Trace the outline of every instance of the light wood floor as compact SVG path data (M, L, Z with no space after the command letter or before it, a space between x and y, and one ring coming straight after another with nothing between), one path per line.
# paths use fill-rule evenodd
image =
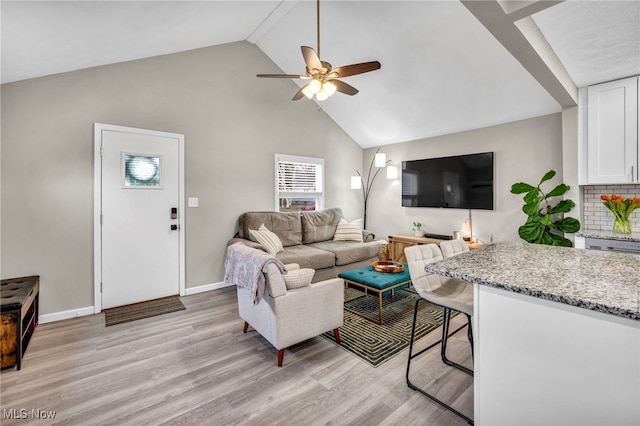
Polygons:
M1 424L15 424L120 425L202 424L213 425L461 425L465 422L407 387L405 380L407 350L375 369L320 336L285 350L284 367L276 367L276 350L253 330L242 334L243 321L238 317L235 288L226 288L181 298L187 310L105 328L103 314L39 325L23 360L21 371L6 369L0 374ZM473 412L473 380L470 376L445 366L440 362L438 349L433 349L412 364L412 380L451 401L455 407L471 417ZM450 357L471 367L469 346L465 330L450 340ZM54 420L33 419L33 410L56 411ZM421 340L420 344L438 340L438 330ZM27 420L8 419L12 409L18 416L27 412ZM454 321L461 324L465 321L460 314Z

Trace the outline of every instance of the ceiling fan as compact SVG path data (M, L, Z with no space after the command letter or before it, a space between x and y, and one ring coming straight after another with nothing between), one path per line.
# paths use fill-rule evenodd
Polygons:
M301 46L302 53L306 66L306 75L276 74L257 74L257 77L266 78L287 78L308 80L312 80L302 87L294 96L292 100L298 100L305 96L310 99L315 95L317 100L321 101L326 99L337 91L352 96L360 92L356 88L338 79L373 71L381 68L380 62L376 61L367 62L343 66L333 69L331 64L325 61L320 60L320 0L317 0L317 53L313 48L306 46Z

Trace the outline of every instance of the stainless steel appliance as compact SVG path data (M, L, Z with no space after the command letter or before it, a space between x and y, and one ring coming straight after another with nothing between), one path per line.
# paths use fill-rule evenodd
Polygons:
M640 254L640 242L635 241L621 240L615 240L595 238L591 238L587 237L585 240L585 249L598 250L613 251L631 253L636 254Z

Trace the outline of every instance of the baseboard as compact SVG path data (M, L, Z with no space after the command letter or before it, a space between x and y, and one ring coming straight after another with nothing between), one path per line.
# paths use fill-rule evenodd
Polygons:
M82 316L92 315L96 312L93 306L81 308L49 314L44 314L39 316L39 323L41 324L64 320ZM185 290L185 295L190 295L232 286L235 284L230 284L223 282L218 282L200 286L187 288Z
M190 295L204 292L218 289L228 287L234 286L235 285L223 282L216 282L218 283L213 283L195 287L190 287L185 290L187 296Z
M81 316L94 315L95 311L93 306L87 307L65 311L49 314L45 314L39 315L38 321L41 324L58 321L62 320L69 319Z

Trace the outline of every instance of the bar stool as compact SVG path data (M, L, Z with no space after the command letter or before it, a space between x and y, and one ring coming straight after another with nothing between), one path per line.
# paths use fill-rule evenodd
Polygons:
M445 240L440 243L439 246L442 252L443 257L445 259L470 251L468 244L462 240Z
M419 392L433 401L462 418L470 424L473 424L473 420L439 399L413 384L410 380L410 373L411 361L428 350L440 344L442 361L446 364L473 376L473 370L452 361L446 357L447 338L468 326L468 338L471 345L472 357L473 353L472 321L473 311L473 286L462 281L426 272L425 265L443 260L442 252L436 244L414 246L405 248L405 254L413 286L420 296L415 305L406 375L407 384L410 388ZM425 300L434 305L442 307L444 311L442 331L442 339L414 354L413 349L418 308L420 300ZM462 312L467 318L467 323L449 334L449 325L452 311Z

